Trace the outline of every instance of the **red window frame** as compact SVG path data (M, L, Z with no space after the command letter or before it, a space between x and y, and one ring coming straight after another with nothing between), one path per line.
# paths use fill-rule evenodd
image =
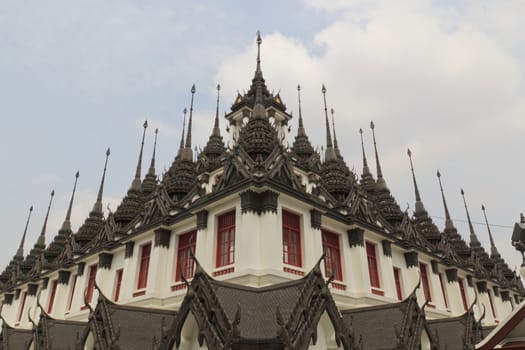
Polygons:
M58 284L58 280L54 280L51 284L51 291L48 304L47 313L50 314L51 314L54 304L55 297Z
M86 300L89 304L92 301L96 276L97 270L97 264L96 264L89 266L88 285L87 283L86 296Z
M148 243L141 246L141 252L139 264L139 271L137 283L137 289L142 289L146 288L147 284L150 258L151 254L151 243Z
M175 277L175 281L182 281L181 269L184 275L184 278L188 279L193 277L194 273L194 262L190 254L190 249L195 252L196 237L197 231L194 230L183 234L179 236L178 240L177 259L177 264Z
M402 288L400 274L401 271L400 268L394 267L393 269L395 286L396 288L396 292L398 300L402 300L403 298Z
M443 274L441 273L439 273L439 277L441 289L445 305L445 306L448 310L448 299L446 293L446 291L443 278Z
M366 248L369 275L370 283L371 287L376 288L380 288L380 282L378 265L377 258L377 254L376 245L372 243L367 241L365 244Z
M429 302L432 302L432 298L429 281L428 276L428 272L427 265L423 263L419 264L420 269L421 277L425 299Z
M72 287L68 302L67 311L68 312L70 311L72 304L72 303L74 296L78 275L74 275L72 281Z
M221 267L232 264L234 263L235 253L235 210L233 210L224 214L223 214L218 217L217 244L216 267Z
M495 310L493 298L492 291L491 289L487 288L487 292L489 301L491 308L493 318L496 322L497 319L496 310Z
M118 269L116 272L115 287L114 300L116 303L119 299L122 281L123 273L123 269Z
M329 277L333 275L334 279L338 281L342 281L342 275L341 260L339 239L339 235L326 230L322 230L322 244L325 255L324 263L325 267L325 275Z
M464 283L464 279L460 278L458 278L458 283L462 300L463 306L465 311L467 311L468 307L468 303L465 288Z
M21 321L25 305L27 296L27 292L24 292L23 295L22 300L20 306L19 312L17 318L17 323Z
M283 210L282 211L282 225L283 257L283 263L298 267L302 267L301 240L300 220L300 216L296 214Z

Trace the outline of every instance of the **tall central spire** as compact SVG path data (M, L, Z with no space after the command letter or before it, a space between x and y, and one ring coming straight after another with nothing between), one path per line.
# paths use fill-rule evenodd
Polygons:
M415 211L416 215L424 213L426 211L423 204L421 200L420 193L417 185L413 164L412 157L412 153L410 149L408 149L407 153L409 158L411 170L413 181L414 186L416 203L415 204Z
M437 173L442 199L444 207L445 215L445 229L448 230L454 230L455 228L451 218L450 215L447 204L441 180L441 175L438 169Z
M466 211L469 228L470 233L470 237L471 245L473 244L480 245L479 239L477 237L474 230L472 222L470 216L465 198L463 189L462 188L460 192L463 199L464 205Z
M147 120L146 119L143 125L143 132L141 144L138 161L137 164L135 176L132 182L131 188L130 189L136 190L140 190L141 188L141 171L142 165L143 151L145 139L145 135L148 124Z
M490 228L486 214L485 207L486 206L482 205L482 209L489 236L491 247L491 253L492 257L500 258L500 255L496 247Z
M298 121L298 135L302 136L306 136L306 133L304 127L302 115L301 102L301 96L300 91L301 93L301 89L300 85L297 85L298 101L299 118Z
M26 223L22 238L18 249L16 255L17 258L23 259L23 250L29 222L30 222L31 214L33 210L33 206L32 205L29 209L29 212Z
M219 107L220 95L220 91L221 87L220 84L217 84L216 88L217 92L216 103L216 113L214 123L214 127L212 132L212 136L220 136L219 119Z
M260 31L257 31L257 37L256 41L257 45L257 59L256 64L257 62L256 71L256 77L262 77L261 63L260 54L260 48L262 41Z
M336 159L336 155L333 146L330 128L329 122L327 105L326 100L326 91L327 91L325 86L323 83L322 88L322 90L324 106L325 117L326 131L326 144L325 157L325 161L328 161Z
M45 237L50 210L53 199L55 193L52 189L50 196L50 198L46 214L41 232L37 242L37 245L41 247L41 248L45 248Z
M72 208L78 180L79 176L79 171L77 171L75 175L75 180L73 189L69 204L69 205L65 219L62 226L61 230L64 230L71 231L71 220Z

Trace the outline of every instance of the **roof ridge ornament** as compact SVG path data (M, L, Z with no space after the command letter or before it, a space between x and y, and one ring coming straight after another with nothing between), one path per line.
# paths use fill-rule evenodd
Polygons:
M29 213L27 218L25 227L22 238L20 242L20 244L16 254L16 257L23 258L23 250L28 227L33 209L33 205L31 205L29 209Z
M64 230L70 231L71 229L71 221L72 208L78 180L79 176L79 171L77 171L75 175L75 180L73 189L68 208L65 219L64 221L61 229Z
M418 188L413 165L412 154L412 153L409 147L407 153L409 158L412 176L413 180L415 195L416 202L415 205L415 214L422 214L426 212L426 211L422 202L421 199L420 193Z

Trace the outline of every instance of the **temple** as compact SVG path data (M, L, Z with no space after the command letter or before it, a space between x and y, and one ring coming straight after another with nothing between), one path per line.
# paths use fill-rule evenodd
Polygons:
M33 207L29 213L17 252L0 275L1 326L0 349L170 349L289 349L374 349L439 350L504 348L523 320L525 291L518 275L510 269L495 245L483 205L491 247L484 249L471 222L467 194L461 190L469 231L464 236L457 230L449 212L441 173L436 174L436 193L442 200L446 221L444 227L438 227L427 212L417 182L414 152L408 151L415 203L413 212L401 209L391 192L380 162L381 128L372 122L368 133L360 129L363 168L360 175L349 168L337 141L334 111L329 106L329 91L324 85L320 89L324 104L307 118L322 117L325 125L326 142L321 153L310 143L301 106L301 87L297 86L298 122L294 140L289 137L292 117L279 94L270 93L263 75L261 57L262 38L258 33L255 72L247 93L238 94L225 117L227 134L221 129L219 117L220 85L217 86L216 113L210 116L211 133L201 152L196 153L192 132L197 87L189 89L189 110L185 110L179 149L174 151L174 160L165 173L158 175L155 160L158 130L154 131L154 146L147 172L143 175L144 146L148 133L148 122L143 123L138 159L130 186L115 211L103 214L104 186L110 150L105 153L98 195L91 211L75 233L70 222L80 173L76 172L70 202L63 224L50 242L46 242L46 227L55 191L51 193L40 236L29 253L25 253L25 238ZM516 228L513 243L525 252L525 219ZM365 137L374 144L374 160L370 166L364 149Z

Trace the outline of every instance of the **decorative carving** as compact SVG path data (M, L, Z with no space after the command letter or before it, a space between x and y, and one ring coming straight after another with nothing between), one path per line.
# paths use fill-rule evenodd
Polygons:
M99 267L103 269L111 269L113 254L107 253L100 253L99 256Z
M508 291L501 291L501 298L503 302L511 302L510 292Z
M159 228L154 231L155 233L154 246L156 247L161 246L159 247L169 248L169 244L172 230L167 229L163 228Z
M241 213L243 214L249 212L254 212L254 213L258 212L259 205L258 202L258 193L250 190L249 190L240 194L241 198Z
M197 230L202 230L207 228L208 222L208 211L206 210L202 210L198 212L197 213Z
M18 300L20 298L21 290L22 289L18 288L15 290L15 300Z
M382 244L383 254L385 256L392 257L392 254L391 241L387 240L382 240Z
M130 258L133 256L134 246L135 242L133 241L129 241L125 243L125 258Z
M36 296L38 289L38 284L30 283L29 285L28 283L28 287L27 294L29 296Z
M485 281L479 281L477 282L476 283L477 289L479 293L484 294L482 293L487 293L487 282Z
M49 277L44 277L43 279L42 290L48 289L47 288L49 281Z
M455 268L445 270L448 283L457 282L458 280L458 270Z
M249 190L240 194L241 196L241 213L252 212L256 213L260 215L268 211L277 214L277 199L279 194L275 192L269 190L259 193Z
M83 276L83 275L85 268L86 263L84 262L80 262L78 265L77 275L79 276Z
M467 283L469 287L474 287L473 278L473 276L472 275L468 275L466 276L467 280Z
M58 283L61 284L67 285L69 281L71 273L70 271L64 270L60 270L58 273Z
M364 245L364 230L360 228L354 228L347 231L349 243L350 247L360 246L363 247Z
M494 286L493 289L494 295L495 297L499 297L500 295L499 288L496 286Z
M14 295L15 294L9 293L5 294L4 295L4 299L3 303L6 305L11 305L13 301Z
M322 225L322 216L321 212L315 209L311 209L310 211L311 227L314 229L321 229Z
M438 263L439 262L435 260L431 260L431 268L433 273L435 274L439 274Z
M418 267L419 265L418 257L418 253L414 251L412 251L404 254L405 259L407 267L408 268L414 267Z

